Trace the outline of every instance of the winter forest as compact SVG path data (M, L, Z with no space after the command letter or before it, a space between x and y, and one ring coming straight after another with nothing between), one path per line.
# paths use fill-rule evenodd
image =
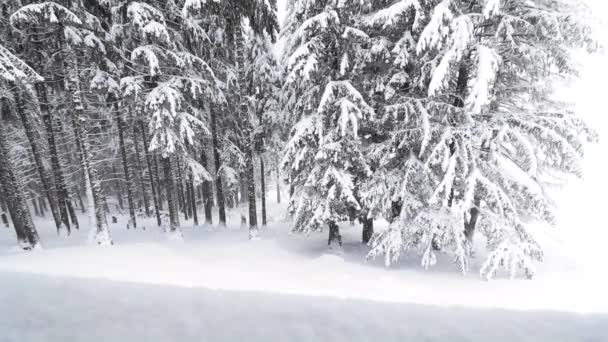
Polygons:
M276 243L298 254L304 245L323 254L327 265L343 258L390 277L394 268L419 267L423 275L437 267L451 280L462 274L470 280L535 278L546 253L537 227L555 230L559 208L554 197L555 189L584 176L584 151L599 141L599 135L570 102L556 95L556 89L578 78L581 71L574 54L597 54L604 49L591 25L593 12L580 0L282 0L193 0L0 0L0 198L3 235L11 258L43 258L62 244L81 249L69 257L78 259L92 252L109 257L151 234L175 250L217 234L228 234L239 242L239 248L202 250L198 253L239 254L246 265L250 248L259 250L282 229L286 237Z

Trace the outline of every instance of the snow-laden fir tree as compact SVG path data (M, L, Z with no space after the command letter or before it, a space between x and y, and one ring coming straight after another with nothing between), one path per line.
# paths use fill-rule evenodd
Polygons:
M534 272L534 261L542 260L542 250L534 237L530 221L554 223L553 207L545 189L553 178L567 175L581 176L580 163L584 142L595 140L595 134L563 104L550 100L550 84L557 78L575 74L569 55L571 47L591 46L585 25L577 21L570 1L470 1L444 0L427 2L403 1L411 5L410 21L393 28L408 37L405 52L396 44L390 56L398 66L405 56L413 56L402 68L411 86L397 103L385 107L385 115L392 114L398 122L394 124L401 141L392 139L381 164L385 165L374 179L379 184L382 177L390 179L386 192L369 197L369 201L394 220L390 228L375 235L369 257L384 255L387 264L395 262L405 250L419 250L422 254L422 265L427 267L435 263L439 251L453 255L462 271L466 273L474 232L483 235L487 242L488 256L481 270L481 276L491 278L502 265L513 277L519 269L530 278ZM395 22L387 21L389 27Z
M295 193L292 199L292 209L295 213L293 230L307 233L329 227L328 245L341 245L338 222L348 218L350 213L362 210L356 195L358 184L371 173L362 149L359 128L374 116L374 111L353 81L351 71L356 60L357 46L366 40L367 35L351 25L351 19L360 13L360 1L297 1L290 4L285 43L284 59L287 64L287 76L283 87L285 106L296 123L284 151L283 168L286 176L295 187Z

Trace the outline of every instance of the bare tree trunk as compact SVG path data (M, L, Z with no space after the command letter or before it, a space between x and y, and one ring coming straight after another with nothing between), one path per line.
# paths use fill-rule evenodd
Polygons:
M179 219L179 214L176 200L174 199L175 191L174 178L172 170L172 164L170 159L171 158L167 157L162 159L163 168L164 172L166 187L166 191L170 221L170 232L175 232L179 231L180 226Z
M221 166L220 153L219 154L220 149L218 139L218 131L216 113L214 109L215 105L210 103L211 130L212 132L212 139L214 156L215 168L215 176L217 204L218 206L219 214L218 218L220 226L226 226L226 221L225 202L220 173Z
M69 234L70 229L70 225L67 211L65 194L61 190L64 182L55 142L54 132L52 122L53 118L48 106L48 99L46 85L42 83L37 83L36 86L43 122L45 126L52 168L54 173L57 201L57 206L62 224L57 230L59 235L61 228L66 228Z
M152 192L155 213L157 221L157 225L160 227L162 224L160 213L161 208L160 203L160 195L159 197L160 186L158 180L158 170L153 162L153 157L150 152L144 125L140 119L139 124L141 133L144 146L144 150L148 172L149 180Z
M266 226L267 224L266 202L266 194L265 177L264 160L262 155L260 155L260 161L261 183L260 182L261 189L261 196L262 218L262 226Z
M44 202L44 198L40 196L37 199L40 211L41 211L41 216L45 217L46 216L46 212L47 210Z
M40 217L41 216L37 201L36 202L36 198L35 197L31 199L32 204L33 204L35 215L36 216Z
M280 174L279 169L277 166L276 173L276 194L277 204L279 204L281 203L281 199L280 180Z
M202 187L203 202L205 214L205 225L212 225L213 221L212 214L213 196L211 186L211 182L207 180L203 180ZM209 166L205 149L205 143L203 146L201 153L201 164L208 170L212 169Z
M194 226L198 226L198 218L197 205L196 196L195 192L193 179L192 175L190 175L188 184L189 188L189 200L191 207L191 211L194 223Z
M135 149L137 167L140 176L139 176L141 191L142 196L144 205L144 209L146 217L150 217L151 216L149 199L148 186L147 182L145 180L145 172L141 158L141 154L137 137L137 128L134 127L132 132L133 134L134 149Z
M0 125L0 184L2 188L3 195L6 196L6 202L17 236L20 247L25 250L36 249L40 244L40 240L32 219L31 214L27 205L26 198L22 190L22 186L20 180L15 172L14 165L9 155L9 151L6 136L6 124L2 122Z
M130 224L132 224L133 228L137 228L137 222L135 212L135 207L133 195L135 191L133 182L132 181L132 173L130 164L128 162L126 145L124 136L126 127L124 120L120 112L118 101L113 95L109 100L114 102L113 106L114 108L114 117L116 121L118 129L119 146L123 167L124 177L127 188L127 201L129 209L130 220Z
M373 218L369 218L365 217L362 219L363 223L362 238L362 243L366 244L370 241L372 236L373 236L374 231Z
M176 176L177 176L176 180L177 186L177 196L180 209L181 208L184 215L184 220L189 220L188 207L186 197L188 197L184 195L184 189L182 177L181 166L179 162L179 157L175 157L175 161L177 172Z
M335 222L332 221L328 223L329 227L328 244L330 248L343 246L342 245L342 239L340 234L339 227Z
M246 96L246 91L245 87L246 81L246 74L244 64L244 39L240 20L236 20L235 28L236 56L238 69L239 83L239 116L243 140L243 146L245 157L245 171L247 182L247 187L249 207L249 239L257 238L258 234L256 202L255 193L255 177L253 161L253 154L251 121L249 122L248 106Z
M16 110L18 114L30 145L36 166L43 188L45 196L47 197L56 228L59 231L62 225L61 217L55 199L55 194L52 183L51 177L45 168L41 153L42 150L38 139L35 134L35 129L30 119L26 113L23 100L21 99L19 90L16 88L15 94Z

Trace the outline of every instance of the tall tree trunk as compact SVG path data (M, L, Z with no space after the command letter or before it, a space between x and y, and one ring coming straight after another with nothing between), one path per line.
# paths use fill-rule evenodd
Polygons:
M170 232L172 233L179 232L180 225L179 220L179 214L176 200L174 199L175 193L174 176L172 170L172 164L169 156L162 159L165 180L167 201L170 219Z
M112 167L112 173L111 178L114 179L115 187L115 194L121 214L124 209L123 194L123 190L119 176L115 166L113 164Z
M34 196L31 200L32 204L33 204L35 216L39 216L38 217L42 216L39 209L38 204L35 197Z
M202 184L202 189L203 201L205 216L205 225L212 225L213 222L212 215L213 196L211 186L211 182L205 179ZM201 164L208 170L212 169L209 166L205 149L205 145L204 143L201 152Z
M137 128L133 127L132 133L133 143L135 151L137 167L139 171L139 176L141 191L142 196L144 205L144 209L146 217L151 217L149 198L148 185L145 179L145 172L142 161L141 156L137 135Z
M181 208L184 215L184 220L189 220L188 206L186 202L186 197L188 197L184 195L184 189L182 177L181 166L179 162L179 156L174 157L176 166L177 173L173 172L177 176L176 180L177 186L177 196L180 209Z
M68 234L70 231L70 226L66 204L65 194L61 189L65 187L64 182L63 175L58 157L52 121L53 121L52 113L48 107L48 98L46 86L44 83L37 83L36 88L42 115L42 120L45 126L52 168L54 173L57 205L62 224L57 230L58 234L59 234L62 228L67 229Z
M130 220L130 224L132 224L133 228L137 228L137 222L135 212L135 206L133 197L135 192L134 185L132 181L132 173L130 164L128 163L127 152L125 141L125 135L126 125L120 111L118 100L113 96L109 98L109 102L114 102L113 106L114 110L114 116L118 129L119 146L123 167L124 177L127 188L127 201L129 209Z
M77 189L76 192L76 196L77 196L81 211L83 214L86 213L86 210L82 195L80 189Z
M108 227L105 208L106 202L101 187L97 170L93 168L90 158L90 151L88 133L82 124L86 122L81 96L81 90L79 80L77 65L71 52L67 52L68 62L70 69L68 73L68 90L71 95L71 101L73 106L72 115L72 122L79 153L79 156L83 174L89 209L89 218L91 226L95 228L94 243L101 245L109 245L113 244Z
M198 217L196 196L195 192L193 178L191 174L189 177L188 185L189 199L191 210L192 215L194 223L194 226L198 226Z
M23 101L20 95L19 89L15 88L15 93L16 111L20 119L30 146L40 180L43 187L44 193L48 200L50 209L52 214L57 231L61 230L62 222L55 198L55 192L52 183L51 177L45 168L41 153L42 151L38 137L35 134L35 129L28 115Z
M277 204L279 204L281 203L281 199L280 180L280 174L279 169L277 166L276 173L276 196Z
M220 227L226 225L226 221L225 202L224 195L220 173L221 166L220 153L220 149L218 139L218 130L216 113L214 104L210 104L211 129L212 133L212 140L214 157L215 167L215 183L217 202L219 214L218 217Z
M41 216L45 217L46 215L46 208L44 204L44 198L40 196L39 195L37 199L39 207L41 215Z
M370 240L373 235L374 231L373 218L369 218L365 217L363 218L362 219L363 223L362 238L362 243L367 244Z
M329 248L337 247L341 247L342 245L342 239L340 234L339 227L334 221L331 221L327 224L329 225L328 244Z
M247 182L247 186L249 210L249 239L257 238L258 235L256 201L255 194L255 178L253 158L252 138L251 133L252 131L249 117L245 86L246 82L246 73L244 65L244 40L240 18L235 22L236 61L237 60L239 80L239 116L243 141L243 146L245 157L245 170Z
M262 226L266 226L267 222L266 203L266 194L265 177L264 160L262 155L260 155L260 161L261 183L260 182L261 189L261 196L262 218Z
M6 198L6 202L17 236L20 247L25 250L37 249L40 245L40 240L32 219L27 203L26 198L22 190L21 180L17 176L14 166L9 154L8 144L6 138L6 124L0 121L0 182L3 194Z
M247 203L248 199L248 186L247 177L245 173L241 173L239 182L240 190L240 195L239 204L243 204Z
M159 187L160 187L158 180L158 170L155 163L152 161L153 157L149 149L146 132L143 122L140 119L139 124L140 128L140 132L142 136L142 140L144 145L144 150L148 172L149 180L152 192L155 213L157 221L157 225L160 227L162 224L160 213L161 208L160 205Z

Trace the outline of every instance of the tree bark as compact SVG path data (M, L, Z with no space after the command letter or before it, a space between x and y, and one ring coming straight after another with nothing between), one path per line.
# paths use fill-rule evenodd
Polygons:
M137 128L133 127L132 133L133 143L135 151L137 167L140 176L139 176L141 191L142 196L143 200L144 209L146 217L151 217L148 188L148 184L145 181L145 172L141 158L141 154L137 137Z
M170 232L175 232L179 231L180 224L179 221L179 214L176 200L174 199L175 191L174 178L172 170L172 166L171 161L169 157L162 158L162 161L165 179L166 193L168 205L169 214L170 218Z
M330 221L328 224L329 226L328 245L330 248L337 247L341 247L342 245L342 238L340 234L339 227L334 221Z
M260 164L261 180L260 184L261 190L261 196L262 222L262 226L266 226L267 224L266 202L266 196L265 177L264 160L262 155L260 155Z
M226 226L226 220L225 203L224 194L222 186L222 182L220 174L221 165L220 154L220 149L218 139L218 134L217 119L214 104L210 104L211 129L212 133L212 140L214 156L215 168L215 183L217 202L219 214L218 216L219 226Z
M66 200L64 192L61 190L66 186L64 185L63 175L59 161L55 140L53 126L52 122L53 118L48 106L48 99L46 85L42 83L37 83L35 87L37 92L44 125L45 126L52 168L54 172L57 206L62 224L57 229L58 235L63 227L70 233L70 225L66 205Z
M35 134L35 130L31 121L26 112L23 100L21 98L19 90L16 87L15 95L16 111L19 116L31 149L32 153L45 195L48 199L49 205L57 231L61 230L62 222L55 198L55 192L53 188L51 176L45 168L41 153L42 151L39 141Z
M114 110L114 116L118 129L119 146L123 168L124 177L127 188L127 203L129 208L130 222L134 228L137 228L137 221L135 213L135 207L133 195L135 191L133 182L132 181L132 173L130 165L128 161L127 151L125 141L125 133L126 125L120 111L118 100L114 97L110 97L109 100L114 102L113 106Z
M188 183L188 188L190 207L190 211L192 215L194 224L194 226L198 226L198 216L196 200L196 196L194 187L194 183L192 175L190 175Z
M373 236L374 231L373 218L368 218L366 217L362 219L363 223L362 238L362 243L366 244L370 241L372 236Z
M160 210L162 210L160 206L159 186L158 177L158 170L155 164L152 159L153 157L149 151L149 147L143 121L139 120L140 132L141 133L144 146L144 150L148 172L149 180L152 192L154 206L157 223L159 227L162 225L162 222L160 214Z
M177 186L177 196L180 209L181 208L184 215L184 220L188 220L190 216L188 212L187 196L184 193L184 189L181 168L179 161L179 157L175 157L175 161L177 172L176 176L177 176L176 180Z
M6 204L13 223L20 247L25 250L36 249L40 244L40 240L32 219L22 187L21 181L17 176L14 166L9 154L8 144L6 138L6 125L2 121L0 124L0 183L4 196L6 196Z
M211 186L211 182L207 180L203 180L202 187L203 202L205 214L205 225L212 225L213 223L212 213L213 197ZM204 143L201 152L201 164L208 170L212 169L209 166L205 149L205 145Z
M244 40L240 18L235 23L236 57L239 77L239 119L241 126L240 128L242 133L244 154L245 154L245 172L247 181L247 185L249 212L249 239L257 238L258 234L256 202L255 193L255 177L253 161L253 153L251 131L251 123L249 119L248 106L246 98L246 91L245 87L246 81L246 74L244 66Z
M276 196L277 204L279 204L281 203L281 199L280 180L280 174L279 169L277 166L276 173Z

